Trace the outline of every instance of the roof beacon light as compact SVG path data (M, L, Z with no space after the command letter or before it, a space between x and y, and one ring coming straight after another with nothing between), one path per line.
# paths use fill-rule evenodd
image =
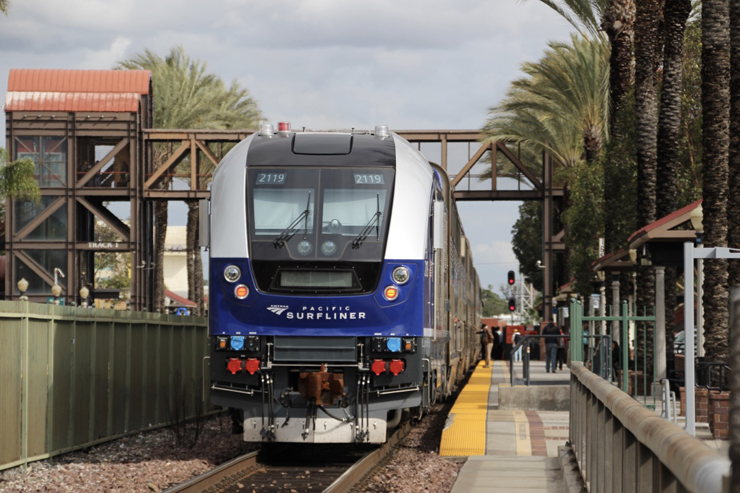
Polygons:
M284 133L288 133L291 131L291 127L290 122L284 122L279 122L278 125L278 132Z
M264 123L260 125L260 134L264 136L271 137L274 135L274 129L272 125L268 123Z
M385 125L378 125L376 126L375 127L375 137L377 138L384 139L389 137L390 135L388 127Z

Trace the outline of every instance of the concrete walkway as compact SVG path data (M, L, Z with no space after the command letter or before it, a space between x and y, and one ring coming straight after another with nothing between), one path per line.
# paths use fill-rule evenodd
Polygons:
M510 377L507 362L495 361L493 367L487 405L485 455L472 456L468 457L453 488L453 493L481 492L562 492L566 491L558 455L558 446L564 445L568 438L568 412L556 412L513 410L498 410L499 384L509 385ZM530 368L532 381L562 385L571 378L567 368L554 374L545 372L544 363L533 360ZM521 363L514 365L515 377L521 374Z

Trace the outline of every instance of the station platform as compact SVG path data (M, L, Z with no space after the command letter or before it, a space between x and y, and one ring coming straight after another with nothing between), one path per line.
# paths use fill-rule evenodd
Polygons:
M474 492L554 492L567 491L558 456L558 447L564 445L568 439L569 415L568 411L547 411L532 409L499 409L499 387L510 385L509 363L504 361L494 361L491 368L485 368L483 361L478 364L465 387L459 395L450 413L440 444L440 456L467 458L452 489L453 493ZM544 362L532 361L530 365L531 385L569 385L570 373L567 367L554 373L546 373ZM514 363L515 377L521 378L521 363Z

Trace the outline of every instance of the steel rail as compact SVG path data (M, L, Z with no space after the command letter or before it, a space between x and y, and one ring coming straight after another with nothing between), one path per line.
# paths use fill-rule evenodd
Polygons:
M260 451L254 451L236 458L217 467L201 475L195 477L186 482L169 489L165 490L165 493L178 493L182 492L189 493L201 492L208 488L217 484L223 480L249 467L257 465L257 456Z
M324 491L324 493L336 493L349 491L356 485L390 454L394 447L400 443L408 434L411 428L411 424L408 420L394 433L389 438L380 448L368 454L352 466Z

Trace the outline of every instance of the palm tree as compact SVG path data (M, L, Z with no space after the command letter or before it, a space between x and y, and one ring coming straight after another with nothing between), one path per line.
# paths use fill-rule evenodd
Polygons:
M681 110L683 82L684 35L686 24L692 8L691 0L666 0L664 8L664 40L663 71L657 140L658 153L656 178L659 185L656 191L656 214L658 218L664 217L676 210L677 206L678 178L677 172L680 155ZM665 273L666 288L665 305L666 320L672 320L675 307L676 271L675 267L667 267ZM666 326L666 348L673 348L673 332L669 326Z
M730 33L731 55L731 80L730 84L731 100L730 136L728 198L728 246L736 248L740 247L740 215L732 211L740 211L740 2L734 1L730 3ZM728 286L740 286L740 262L728 262Z
M596 167L601 147L606 139L608 116L607 93L608 45L602 41L574 35L570 44L551 43L539 62L523 64L522 69L526 76L513 82L503 101L491 110L484 131L488 139L517 144L521 147L525 156L538 156L545 150L562 166L558 176L565 188L564 205L566 209L570 206L570 184L584 176L593 176L594 172L583 173L582 163L588 168ZM569 248L565 254L563 274L567 279L571 278L564 269L570 269L569 262L570 247L574 246L576 253L582 251L580 242L587 234L571 238L569 222L565 221L566 238ZM575 256L582 261L586 254Z
M604 43L572 35L571 44L551 43L542 58L537 63L523 63L522 70L526 76L513 82L503 101L497 106L489 110L489 118L483 130L487 138L519 144L537 156L544 150L563 165L570 166L581 160L593 164L606 137L608 120L606 99L607 61L608 51Z
M636 3L635 35L635 99L637 162L638 175L637 180L638 229L656 221L657 128L658 124L657 87L657 72L660 49L659 27L661 12L660 0L644 0ZM639 266L637 272L637 307L645 307L654 305L655 297L655 275L651 266ZM638 327L636 347L639 356L647 358L646 366L651 369L652 345L652 327L642 324Z
M704 0L702 4L702 64L703 150L703 199L705 242L709 247L727 246L727 220L730 98L730 40L729 3L724 0ZM705 320L705 356L708 361L728 362L728 316L727 260L705 260L704 306Z
M601 27L606 33L611 43L610 66L610 135L617 138L622 134L618 126L619 121L618 117L625 103L626 98L632 85L634 76L632 58L632 47L635 17L635 5L634 0L610 0L601 18Z
M235 83L228 89L218 76L206 73L206 64L198 60L193 60L186 56L182 47L172 48L164 59L148 50L132 59L120 62L117 69L143 69L152 71L154 102L154 128L226 128L235 123L254 122L259 119L259 111L255 102L248 97L248 92ZM164 310L164 283L163 260L168 214L166 201L156 201L155 206L155 250L156 254L155 273L154 308ZM190 293L202 307L202 268L195 270L194 266L190 268L194 280L200 278L200 294L193 283L195 293ZM168 154L166 144L154 147L154 160L155 168L162 164ZM194 250L195 235L191 235L190 248ZM187 256L194 264L197 254ZM167 181L161 186L168 187Z

